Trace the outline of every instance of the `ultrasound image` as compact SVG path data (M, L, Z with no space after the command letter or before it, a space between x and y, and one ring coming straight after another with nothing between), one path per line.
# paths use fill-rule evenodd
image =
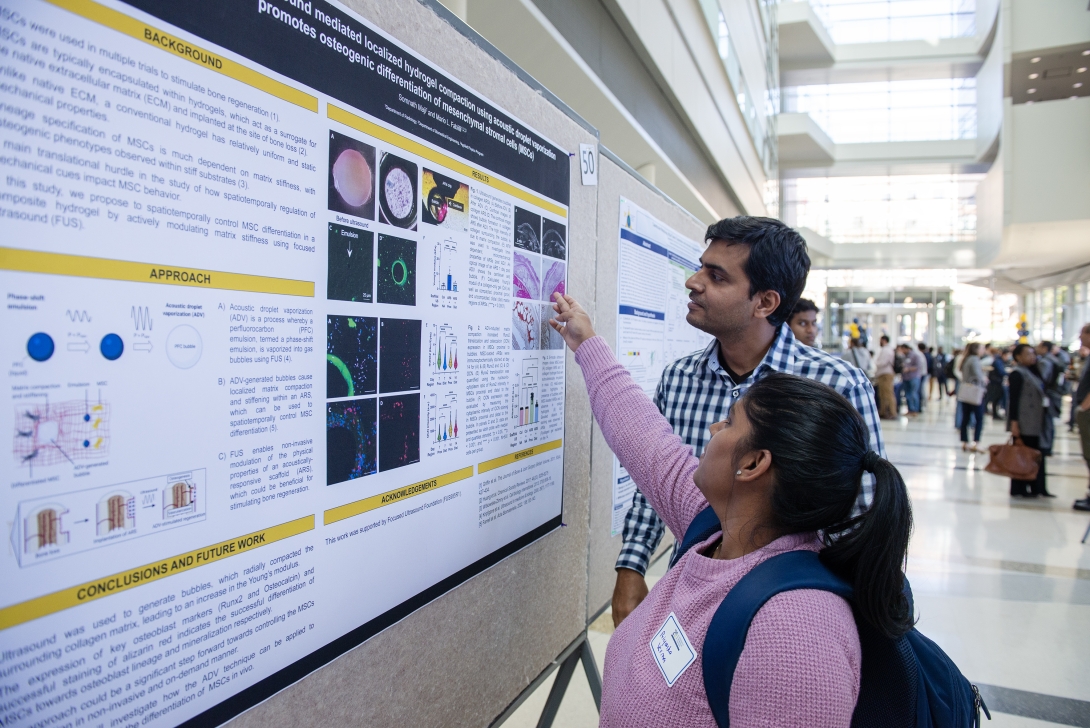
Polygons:
M519 248L537 253L541 253L541 216L527 211L515 206L515 213L514 217L515 231L514 246Z
M327 486L372 474L377 471L377 399L365 399L331 403L327 404Z
M327 299L369 303L373 301L374 233L359 229L329 223L328 272Z
M349 397L377 393L377 337L378 320L373 318L338 316L327 316L327 398Z
M419 462L420 420L420 394L411 394L392 397L381 397L379 405L379 471L386 471L414 463Z
M378 302L410 306L416 306L416 242L392 236L380 234L378 242L378 284L377 288Z
M542 223L541 245L543 254L549 256L563 260L566 258L566 231L565 226L559 223L543 218Z
M383 317L380 324L380 390L384 393L420 389L421 353L421 322L417 320L387 319Z

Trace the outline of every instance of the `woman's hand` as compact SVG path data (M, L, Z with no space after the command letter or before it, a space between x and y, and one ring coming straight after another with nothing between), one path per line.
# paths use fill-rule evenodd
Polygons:
M1016 420L1012 420L1010 424L1010 430L1011 434L1014 439L1020 439L1020 429L1019 424Z
M559 314L553 319L548 322L563 338L573 353L586 340L596 336L589 316L573 297L554 292L554 302L551 307Z

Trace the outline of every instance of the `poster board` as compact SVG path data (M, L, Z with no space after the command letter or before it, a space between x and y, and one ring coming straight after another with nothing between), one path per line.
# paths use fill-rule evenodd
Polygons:
M644 318L632 310L634 302L619 294L623 274L620 257L621 243L635 247L636 243L622 238L622 230L627 228L629 237L638 240L657 239L656 248L673 247L678 256L687 245L684 241L701 241L706 228L704 224L642 179L637 173L603 148L599 158L598 270L595 329L617 346L617 334L628 319ZM615 565L622 541L620 531L627 508L622 502L626 494L630 503L631 493L621 482L622 493L616 487L625 474L617 472L616 460L596 425L593 436L592 485L588 565L587 613L591 620L610 603L616 578ZM674 352L686 336L671 336L675 343L668 347L665 336L666 311L662 310L662 331L656 334L664 356L667 348ZM651 371L643 384L651 394L658 380ZM672 538L668 531L658 552L672 547ZM632 227L625 225L630 214L645 216ZM661 259L669 267L668 258L657 253L647 253ZM670 315L676 325L679 312L675 308ZM640 308L658 312L651 304ZM664 290L649 294L655 296L667 294ZM620 314L622 304L626 306L627 315ZM654 364L661 372L662 360ZM674 277L661 280L677 281Z
M6 354L16 374L7 415L17 457L3 503L12 527L1 638L28 695L39 664L66 689L44 708L26 696L17 725L74 711L91 719L137 719L152 725L221 722L273 694L423 606L448 633L421 641L407 619L379 665L356 649L354 665L388 676L348 690L311 679L294 687L313 702L307 719L348 709L381 720L400 711L469 710L486 722L517 694L521 674L535 674L578 632L582 576L559 565L584 551L580 528L539 540L585 506L585 495L564 493L564 479L585 469L563 439L587 417L565 402L565 353L540 346L542 307L530 282L511 288L516 249L526 250L540 289L545 258L574 264L576 211L565 150L589 135L423 5L359 7L371 21L327 3L102 4L76 1L28 4L21 16L29 49L24 118L52 131L12 145L32 190L3 222L11 240L34 241L3 250L5 287L20 299L5 311L5 330L20 332ZM457 53L438 62L483 70L476 79L507 97L493 102L378 29L379 16L417 41L444 37ZM486 596L495 639L528 647L465 676L480 643L467 600ZM410 667L447 690L441 701L375 701L388 677ZM517 573L482 579L437 603L431 601L519 549ZM543 619L537 635L515 635L502 611L522 608ZM550 222L553 256L517 236L516 208L541 245ZM529 585L569 585L542 609L530 603ZM590 286L565 273L553 281L577 291ZM59 55L46 74L31 53ZM37 198L59 197L43 220ZM525 127L517 118L536 118L550 129ZM321 673L336 680L345 660ZM513 332L536 316L519 341Z

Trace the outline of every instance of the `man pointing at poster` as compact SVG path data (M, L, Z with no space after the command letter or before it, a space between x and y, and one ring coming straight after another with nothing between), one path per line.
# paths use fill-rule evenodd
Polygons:
M848 399L865 418L873 450L885 455L872 385L862 371L820 350L801 345L785 323L805 285L810 263L803 237L780 221L768 218L739 216L714 223L705 234L706 249L701 257L702 268L686 281L690 299L686 321L715 338L705 349L675 361L664 369L654 399L677 434L700 455L707 441L709 424L723 420L748 387L771 372L786 372L828 384ZM637 489L625 521L621 553L616 564L618 576L612 601L613 624L618 625L649 593L644 574L663 534L664 524ZM873 479L864 479L860 508L870 502Z

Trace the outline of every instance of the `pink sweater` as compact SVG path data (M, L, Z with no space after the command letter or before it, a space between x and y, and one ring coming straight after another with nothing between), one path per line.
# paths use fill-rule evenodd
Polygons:
M716 561L702 554L720 535L689 551L656 585L642 604L625 619L611 638L606 653L600 725L611 728L686 726L716 727L702 682L701 651L708 624L724 596L753 566L778 553L791 550L821 550L815 533L785 536L740 559ZM795 590L774 597L754 616L729 694L731 728L811 728L849 726L859 690L861 653L858 635L850 606L842 598L822 590ZM699 462L613 355L603 338L596 337L581 344L574 357L584 372L592 409L610 447L672 532L679 537L707 503L692 479ZM651 640L673 613L697 655L670 687L652 654Z

